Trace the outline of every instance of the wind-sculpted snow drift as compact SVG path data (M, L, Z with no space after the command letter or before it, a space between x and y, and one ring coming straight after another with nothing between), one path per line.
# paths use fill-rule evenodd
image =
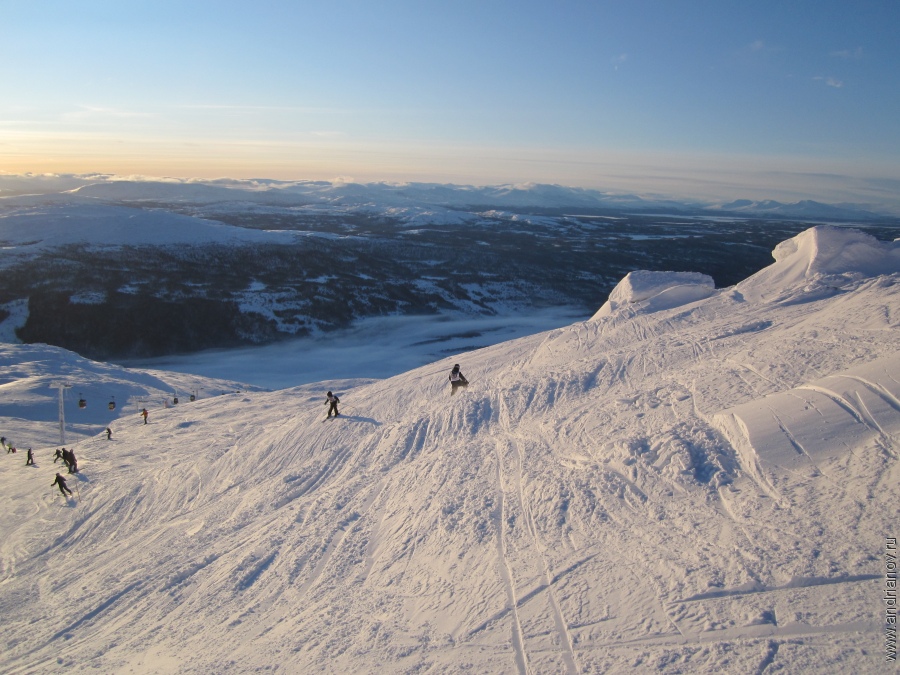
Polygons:
M704 279L647 275L589 321L454 357L472 383L464 393L449 398L450 359L350 390L334 386L222 396L152 413L151 425L122 420L113 443L100 436L78 443L80 499L67 503L51 490L53 448L39 448L36 470L4 456L0 558L3 672L450 672L543 673L572 672L884 672L884 553L886 537L896 537L900 403L900 269L897 243L884 245L856 233L817 227L778 247L775 264L734 287L715 290ZM340 395L344 416L322 423L326 387ZM691 289L654 304L652 299L679 285Z

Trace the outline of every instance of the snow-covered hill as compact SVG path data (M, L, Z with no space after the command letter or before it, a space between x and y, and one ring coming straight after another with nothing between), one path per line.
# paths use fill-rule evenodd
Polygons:
M0 241L7 252L19 255L27 255L43 249L81 243L99 247L152 245L157 246L176 246L188 244L243 244L286 243L294 240L294 234L286 232L269 232L229 226L222 223L160 210L148 210L118 205L100 203L71 195L13 197L1 203L5 207L0 216Z
M0 457L0 605L3 672L223 673L227 672L770 673L885 673L885 540L896 535L900 409L900 248L851 231L818 227L780 245L773 265L734 287L714 290L702 276L646 273L634 276L611 296L613 302L589 321L482 349L369 384L324 382L319 386L208 397L169 409L154 408L147 426L133 415L121 419L110 442L101 434L77 443L81 472L70 480L78 498L67 501L52 489L54 445L37 448L37 467L26 467L21 454ZM451 398L446 377L456 360L472 384ZM343 417L323 421L326 388L341 395ZM11 390L21 398L29 366L0 389L0 405ZM31 428L6 417L6 436L24 439Z

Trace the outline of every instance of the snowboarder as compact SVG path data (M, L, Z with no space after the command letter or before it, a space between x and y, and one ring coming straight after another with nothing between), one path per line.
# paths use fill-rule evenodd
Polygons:
M449 376L449 380L452 387L451 392L451 396L455 394L457 389L461 386L464 388L468 386L468 381L461 372L459 364L455 364Z
M66 480L61 474L57 473L55 480L51 485L51 487L55 485L59 486L60 493L65 497L67 492L71 497L72 491L66 486Z
M54 462L55 463L60 459L64 459L63 455L60 449L57 448L55 453Z
M33 465L35 464L34 459L33 452L32 448L28 448L27 452L27 456L26 465Z
M110 428L108 426L106 429L107 440L111 440L112 432Z
M146 408L143 408L141 414L143 418L144 422L144 424L147 424L148 414L149 414Z
M340 415L339 414L337 406L339 402L339 398L330 391L327 392L325 405L330 405L327 416L329 419L333 412L335 417Z

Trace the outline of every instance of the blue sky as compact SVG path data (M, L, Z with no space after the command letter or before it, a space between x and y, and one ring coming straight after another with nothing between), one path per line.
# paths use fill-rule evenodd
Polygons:
M483 184L530 181L696 197L763 196L881 203L900 191L900 2L643 0L604 2L462 1L190 2L107 0L0 0L0 172L110 172L123 174L375 180L417 180Z

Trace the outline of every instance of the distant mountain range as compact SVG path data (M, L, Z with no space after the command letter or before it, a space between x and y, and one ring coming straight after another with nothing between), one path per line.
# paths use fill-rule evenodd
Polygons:
M827 204L811 200L804 200L794 203L787 204L772 200L755 201L744 199L740 199L714 207L718 211L774 217L845 220L863 219L867 220L878 219L884 217L855 205L841 204Z
M482 186L424 183L350 183L319 181L283 181L268 179L215 179L135 179L103 174L81 175L0 175L0 197L61 193L112 202L156 202L191 204L195 205L228 202L259 203L269 205L390 208L429 207L467 211L480 208L503 208L554 209L577 208L639 212L644 213L662 210L679 212L748 215L772 218L852 221L884 219L888 215L877 213L868 206L853 204L827 204L811 200L788 203L766 200L739 199L724 203L714 203L614 193L600 190L534 183Z

